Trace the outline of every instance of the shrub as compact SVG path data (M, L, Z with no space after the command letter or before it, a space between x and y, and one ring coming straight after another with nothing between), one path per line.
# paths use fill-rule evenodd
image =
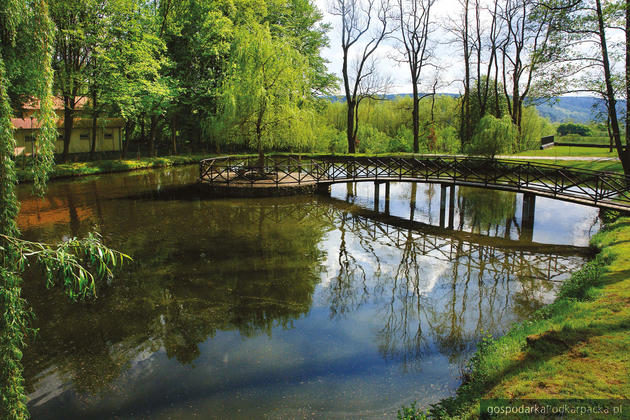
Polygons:
M582 136L588 136L592 135L592 131L589 127L582 124L570 123L562 123L557 128L557 133L562 136L569 134L576 134Z
M480 121L466 151L469 154L477 154L492 157L499 153L508 153L512 151L514 143L517 137L517 130L508 115L500 119L490 115L485 115Z

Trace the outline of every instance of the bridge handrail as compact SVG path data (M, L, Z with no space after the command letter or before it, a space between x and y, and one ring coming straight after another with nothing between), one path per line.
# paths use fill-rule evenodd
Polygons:
M262 165L258 156L222 156L205 159L200 162L199 179L210 183L217 182L228 184L236 181L254 184L259 181L261 174L267 174L266 183L275 184L330 183L365 179L372 180L412 180L436 182L451 182L468 185L491 186L520 191L525 189L545 195L561 198L586 201L593 204L608 203L605 207L619 207L630 211L630 177L621 174L587 169L577 169L555 164L523 162L513 159L494 159L472 156L434 156L420 155L398 156L368 156L276 154L265 156Z

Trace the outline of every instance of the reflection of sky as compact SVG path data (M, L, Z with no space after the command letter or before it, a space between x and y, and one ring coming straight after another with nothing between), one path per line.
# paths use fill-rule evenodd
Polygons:
M387 230L389 235L371 236L356 222L367 222L325 200L320 204L334 216L332 221L325 221L327 232L317 246L325 252L320 277L308 313L290 322L288 328L276 325L268 336L262 332L247 338L234 331L219 331L199 344L200 356L190 365L182 365L174 358L168 358L162 344L154 341L128 345L123 337L109 346L111 359L129 360L122 374L99 395L81 395L73 391L71 379L63 374L74 367L54 366L38 374L32 397L38 399L30 406L34 418L186 418L195 416L225 418L279 417L362 418L393 416L402 405L417 400L422 407L452 394L459 384L461 371L483 331L499 334L553 296L557 283L543 281L549 256L477 245L453 238L389 228L382 224L372 225ZM533 241L584 245L588 238L588 229L597 213L581 206L537 198ZM434 226L439 223L440 187L418 184L414 219ZM409 219L410 184L391 183L390 214ZM159 214L164 223L180 223L160 201L139 200L133 204L144 215ZM353 204L372 210L372 183L358 183ZM555 259L555 274L571 271L583 262L581 256ZM211 201L177 202L177 212L193 206L195 212L211 211L217 204ZM156 237L165 239L159 246L168 249L180 244L156 233L166 226L151 226ZM456 209L455 225L471 231L467 215ZM333 186L332 198L346 199L345 185ZM81 205L97 213L97 207L84 192ZM521 195L516 195L516 222L520 223ZM384 210L385 185L381 186L380 209ZM143 246L155 246L151 234ZM554 214L562 213L563 219L554 220ZM109 220L105 215L100 222L106 226ZM241 232L244 241L254 239ZM347 254L342 254L342 236ZM138 218L137 224L147 223L144 218Z
M597 216L600 209L592 207L541 197L536 197L535 202L534 228L533 241L548 244L557 244L581 246L588 246L590 237L599 230L600 226ZM440 216L440 185L417 183L416 202L413 220L438 226ZM346 184L339 184L333 185L331 196L337 199L347 200L357 205L370 210L374 210L374 187L372 182L360 182L355 184L354 197L347 198L347 191ZM390 194L390 215L410 219L410 208L411 184L392 182ZM486 195L490 201L497 192L469 187L456 187L456 199L462 189L469 194ZM509 194L514 196L516 207L515 219L520 225L522 218L523 195L519 193L499 192L503 194ZM383 212L385 208L385 184L379 187L379 211ZM454 212L454 226L459 226L462 208L458 206ZM463 231L469 232L473 228L465 221ZM505 223L497 227L501 236L505 231ZM517 231L513 229L510 235L511 239L518 239ZM449 194L447 189L446 198L447 218Z

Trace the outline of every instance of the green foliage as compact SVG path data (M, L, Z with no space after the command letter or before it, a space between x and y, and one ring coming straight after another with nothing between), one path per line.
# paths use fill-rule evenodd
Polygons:
M508 116L498 119L491 115L485 115L479 122L469 145L465 153L482 155L492 157L500 153L508 153L512 152L517 135L517 130Z
M412 402L409 407L405 406L397 411L397 420L425 420L428 418L425 413L422 412L417 409L414 402Z
M604 271L604 266L610 262L600 254L596 258L586 264L578 271L573 274L570 279L564 282L561 287L559 293L559 297L572 298L578 300L587 300L593 298L593 288L601 285L600 279Z
M531 150L540 149L540 139L543 137L554 134L554 127L546 118L542 118L534 106L530 106L523 108L520 137L518 143L518 150L514 151Z
M231 58L232 66L222 86L217 115L206 121L210 131L218 141L227 143L234 142L242 144L262 154L264 150L307 146L312 143L314 118L310 95L311 86L308 77L309 72L307 63L303 56L285 39L273 38L268 26L258 25L251 28L238 30L232 47Z
M100 235L96 233L89 233L87 237L82 239L72 238L55 245L29 241L5 235L0 235L3 244L0 248L0 252L14 252L18 257L17 267L21 272L29 264L29 260L33 260L44 269L47 287L53 287L58 280L63 283L64 290L69 297L74 300L78 298L96 297L96 280L104 280L111 281L113 275L112 268L123 264L125 260L130 260L129 256L109 248L102 244Z
M574 134L582 136L588 136L592 135L591 129L587 126L582 124L574 123L563 123L558 125L557 129L557 133L561 136L570 134Z
M396 153L413 152L413 138L411 113L412 105L411 98L402 95L392 100L378 101L366 99L359 110L359 119L366 122L359 126L359 131L357 137L359 141L358 148L359 153ZM430 152L455 153L461 152L460 142L455 127L459 123L457 117L457 100L449 96L442 96L438 95L433 102L431 97L426 97L420 101L419 107L420 119L420 153ZM347 120L347 110L344 102L330 102L319 112L325 124L329 125L340 131L345 131ZM347 150L347 139L344 151L339 147L334 139L335 147L329 148L341 154Z
M31 175L34 181L35 192L42 196L53 162L53 154L57 133L52 100L53 73L51 69L53 37L53 27L49 18L46 1L37 0L32 2L18 1L0 3L0 35L3 39L0 55L0 340L0 417L10 419L28 418L21 360L26 337L29 332L30 309L21 294L21 274L30 258L35 258L45 269L47 282L50 286L58 279L62 281L68 294L73 298L94 294L96 278L112 275L109 266L123 260L124 256L101 245L99 237L93 235L83 240L71 240L55 246L20 240L16 220L19 208L15 190L17 179L13 155L16 144L11 121L12 113L9 97L11 91L17 102L23 102L26 97L39 99L40 107L37 117L41 125L36 138L38 155L34 160ZM61 29L66 39L84 40L88 32L75 28L71 30ZM75 13L74 4L59 1L57 11ZM66 82L74 87L80 78L72 71ZM9 65L5 68L5 56Z

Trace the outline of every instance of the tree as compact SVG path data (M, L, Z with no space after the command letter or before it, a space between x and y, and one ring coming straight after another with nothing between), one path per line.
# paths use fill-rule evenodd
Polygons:
M55 33L55 52L53 56L53 67L55 71L55 90L63 97L64 109L64 133L63 138L64 144L62 160L67 162L74 121L78 104L86 94L87 73L95 42L98 38L97 34L100 21L101 3L94 0L59 0L51 3L50 15L57 29Z
M14 153L16 144L11 121L13 114L10 103L9 93L16 93L18 97L36 98L40 104L37 117L40 127L36 138L38 153L33 166L35 192L43 194L48 174L52 167L54 148L57 134L52 97L53 76L51 63L52 57L53 27L45 0L29 1L17 0L0 3L0 104L0 311L0 417L10 419L24 419L28 417L21 359L23 346L30 331L29 322L32 315L25 300L21 295L22 286L21 274L31 259L41 265L45 274L47 286L51 286L58 282L62 283L67 294L72 298L93 295L100 274L107 276L112 275L108 267L124 256L103 246L97 236L91 235L83 240L71 239L58 245L35 243L20 239L16 220L19 209L16 193L16 179ZM31 50L21 50L27 44ZM23 78L24 73L34 77Z
M358 109L362 99L370 97L376 98L384 93L384 81L377 76L374 54L381 42L389 36L393 30L389 26L390 15L390 7L389 0L335 0L331 12L341 18L341 31L343 59L342 72L347 108L347 130L348 152L355 153L356 149L358 126ZM359 50L354 68L351 68L351 50ZM362 41L367 41L362 45Z
M473 52L471 40L470 19L470 0L458 0L463 10L456 20L451 19L449 25L449 31L455 36L456 42L461 43L464 66L463 93L460 100L461 108L461 115L459 133L462 145L466 145L469 142L472 135L471 114L470 96L471 86L471 57Z
M586 92L595 93L603 98L606 106L609 135L616 149L626 175L630 175L630 138L628 118L625 118L626 130L625 145L622 141L620 129L623 119L619 114L617 104L619 95L627 98L630 91L630 3L626 0L613 1L604 3L600 0L589 0L578 2L564 0L560 3L552 2L543 4L555 16L554 29L557 36L554 40L556 47L564 53L556 59L556 73L564 76L564 83L560 86L563 92ZM621 72L616 66L616 58L625 57L625 66ZM626 117L630 108L626 100Z
M504 23L505 29L499 48L501 52L503 89L507 104L507 110L520 133L523 108L526 99L532 90L535 79L552 60L554 55L557 51L550 43L552 33L554 16L546 7L540 7L538 3L532 0L508 0L500 12L500 16Z
M167 96L169 104L175 93L168 84L165 88L161 74L169 62L165 59L165 46L155 32L146 30L155 22L154 10L137 0L118 1L110 18L108 31L110 39L116 42L109 42L106 48L99 48L96 52L99 64L96 75L101 108L107 110L112 114L120 115L125 120L125 140L123 144L123 156L126 155L130 141L130 135L140 114L147 111L147 97L156 96Z
M398 0L398 16L400 32L400 40L402 47L405 60L408 64L411 76L412 90L412 99L413 147L414 154L419 152L419 102L421 98L419 96L419 87L422 70L431 55L430 49L428 49L428 37L431 30L430 12L435 0Z
M306 60L292 46L287 40L273 37L267 25L256 25L252 28L239 28L236 32L234 42L232 46L230 62L232 66L222 86L217 115L206 122L216 136L222 136L225 142L239 142L257 151L259 156L259 165L262 169L265 149L287 146L296 146L308 144L312 134L308 132L311 113L310 104L311 85L308 78L309 70Z
M472 154L478 154L494 158L498 153L511 152L518 135L518 132L509 115L499 119L491 115L485 115L479 122L470 143L467 148L467 153Z

